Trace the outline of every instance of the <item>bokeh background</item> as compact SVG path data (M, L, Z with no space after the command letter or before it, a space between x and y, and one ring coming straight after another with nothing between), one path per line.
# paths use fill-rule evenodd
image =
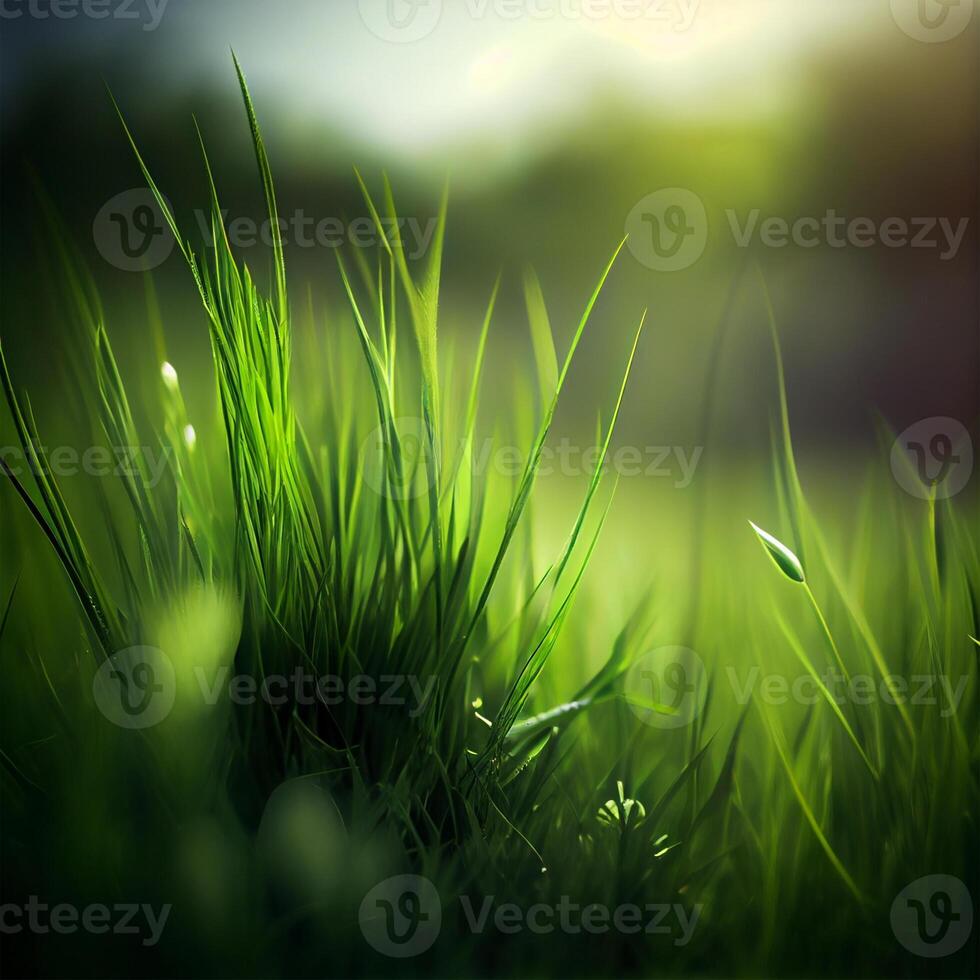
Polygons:
M640 313L649 310L611 452L638 451L642 473L624 477L560 644L535 686L533 711L565 702L602 666L642 596L651 596L651 647L691 646L717 679L706 727L715 772L743 713L725 669L800 669L772 613L784 609L810 651L828 652L800 592L769 565L747 519L800 548L773 488L772 420L780 402L763 285L768 286L782 347L795 453L813 518L892 667L910 672L935 657L938 634L951 671L976 671L975 648L962 646L970 619L968 537L950 515L975 518L979 481L966 452L960 494L940 520L889 464L893 435L924 420L953 419L977 440L980 409L978 182L980 166L980 12L971 0L0 0L0 335L17 391L25 390L47 447L92 445L93 425L78 387L77 310L65 290L68 253L90 269L142 438L153 446L164 423L162 361L170 361L222 502L231 513L206 318L186 264L157 224L144 228L146 189L112 96L186 235L199 248L209 189L194 120L201 130L238 254L261 281L271 269L271 247L245 240L265 208L231 50L246 72L275 176L281 216L341 228L347 265L374 254L354 167L377 195L387 172L402 216L424 232L449 181L450 201L439 324L446 392L465 390L487 300L499 273L502 285L490 336L478 431L500 445L525 444L512 420L535 415L528 384L537 377L522 282L529 266L537 270L561 359L605 262L630 230L583 339L551 431L550 445L593 446L598 415L607 424ZM256 971L282 954L274 943L252 964L268 924L247 883L264 796L259 780L215 818L187 791L194 819L172 840L153 836L161 821L113 765L103 725L70 747L50 738L42 655L71 703L89 704L80 613L56 558L6 482L0 485L0 603L18 589L4 640L0 745L59 776L60 796L17 812L5 856L16 893L73 891L100 901L122 882L182 908L157 971ZM739 793L773 851L761 861L747 848L726 869L714 940L692 949L692 971L748 975L763 961L775 975L928 975L902 959L887 922L891 898L916 875L963 874L976 894L976 841L966 708L959 745L945 716L922 710L911 756L888 708L861 716L880 726L885 778L873 789L840 734L794 703L776 717L805 746L797 772L828 813L835 847L879 903L871 941L802 816L758 718L745 727ZM291 223L284 246L295 330L294 393L306 430L322 438L325 401L373 407L331 244L301 244ZM601 801L623 745L638 746L635 770L667 785L702 736L698 729L651 730L643 743L624 705L605 703L578 730L569 773ZM536 578L558 554L581 503L588 472L542 474L535 491L506 583ZM730 222L820 220L832 213L872 229L873 242L738 246ZM296 824L293 862L328 892L339 881L360 902L359 875L382 877L373 863L350 871L352 847ZM111 522L87 477L60 482L96 566L115 568ZM284 975L350 974L366 967L351 917L334 920L315 970L292 970L307 949L287 936ZM864 645L813 550L806 569L848 656L863 664ZM683 259L667 269L652 245L671 217L650 202L685 203ZM934 602L929 560L950 543L956 587ZM103 966L68 943L44 954L66 975ZM925 221L925 247L884 244L880 230ZM188 628L181 651L212 658L222 646L206 631ZM209 756L192 745L173 770L207 781ZM570 875L601 880L573 849L550 841ZM146 970L142 950L122 951L119 976ZM492 617L503 629L514 597L498 586ZM9 412L0 410L0 451L16 443ZM487 507L503 512L510 488L499 479ZM316 340L317 331L348 331L346 344ZM564 937L554 971L577 956ZM506 961L504 943L482 947Z
M833 447L861 445L870 432L869 405L877 406L898 429L927 413L968 418L976 409L977 326L978 20L945 44L924 43L901 30L887 0L695 0L662 4L662 17L691 17L686 31L653 16L636 19L571 0L532 4L422 3L413 28L441 14L427 35L409 43L389 42L374 34L388 0L343 3L167 0L158 9L138 0L125 17L1 19L5 330L36 332L38 284L27 272L38 224L29 175L33 170L84 247L91 247L91 222L107 199L142 182L104 88L112 88L163 188L179 209L202 207L204 183L190 114L199 118L230 215L263 216L228 49L236 50L254 88L286 215L298 208L316 218L364 215L350 169L356 163L370 182L384 167L393 179L402 212L423 222L434 214L441 183L448 173L453 190L446 279L461 329L475 329L469 307L482 301L498 268L538 267L558 334L566 334L635 203L665 186L691 189L706 203L710 238L703 257L688 270L658 274L631 258L622 263L589 359L597 377L622 359L615 342L641 307L650 306L652 334L641 353L642 390L630 403L626 425L664 427L664 435L689 440L690 400L726 294L744 252L733 244L725 213L820 217L832 207L845 217L972 219L957 255L943 261L937 249L789 247L756 252L769 278L784 333L800 426ZM759 375L751 336L729 353L726 442L741 442L740 392ZM117 333L140 334L127 305L141 280L102 261L94 264ZM293 248L287 256L298 280L333 277L330 250ZM181 303L191 290L176 255L160 268L166 302Z

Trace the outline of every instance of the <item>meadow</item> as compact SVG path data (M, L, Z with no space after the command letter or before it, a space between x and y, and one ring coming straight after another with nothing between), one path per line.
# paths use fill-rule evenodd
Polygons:
M44 281L62 300L65 380L58 397L36 407L12 356L0 359L4 393L0 629L5 709L1 723L4 901L108 908L106 928L19 929L3 937L8 976L977 976L978 953L970 896L980 895L980 643L976 495L904 490L916 473L894 474L893 435L882 423L879 453L844 472L831 460L797 458L780 338L782 324L758 265L735 274L730 306L750 297L760 306L756 400L772 431L768 459L698 469L698 456L621 445L616 428L622 403L643 379L632 370L638 345L658 344L658 310L640 310L604 341L621 351L619 378L591 392L594 432L562 457L554 420L625 242L608 242L608 262L572 297L581 314L572 324L552 324L550 299L530 269L515 285L488 274L479 322L455 331L440 302L450 191L442 197L430 249L416 261L399 239L397 192L383 175L351 174L377 227L377 247L338 250L335 302L326 305L286 272L272 168L243 72L235 62L273 238L272 269L249 269L229 241L203 141L211 235L181 224L140 149L138 119L119 118L195 286L211 350L210 380L191 391L148 273L143 359L134 378L118 363L98 293L53 205L39 192L50 265ZM489 391L499 289L519 288L526 310L528 371L502 367ZM700 378L703 433L720 412L729 333L726 307ZM955 919L911 885L934 874L955 877L969 892ZM917 907L938 917L955 948L940 959L915 929ZM653 467L687 489L681 499L633 477ZM651 512L661 505L672 515L651 535ZM143 910L118 929L127 902Z

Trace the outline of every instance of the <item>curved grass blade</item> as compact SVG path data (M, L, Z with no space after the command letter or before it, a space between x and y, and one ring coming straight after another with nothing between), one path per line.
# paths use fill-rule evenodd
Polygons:
M867 900L829 842L814 814L797 780L787 753L787 749L783 746L781 733L776 730L763 707L757 703L760 714L797 801L820 846L837 873L858 902L864 905Z

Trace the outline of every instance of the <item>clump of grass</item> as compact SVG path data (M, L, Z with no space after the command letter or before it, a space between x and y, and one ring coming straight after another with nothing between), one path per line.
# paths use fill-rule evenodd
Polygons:
M539 765L544 746L593 702L606 700L633 647L625 635L610 662L573 702L521 722L535 681L558 643L606 515L593 516L608 450L643 326L640 318L600 453L567 541L551 566L518 598L515 630L529 645L510 660L487 656L488 611L534 489L540 457L580 341L623 243L618 244L586 303L560 367L541 368L542 408L524 466L500 524L489 518L485 490L471 478L468 456L476 435L481 380L497 290L490 297L465 398L451 407L439 375L439 292L448 198L443 196L433 246L420 272L412 269L379 215L396 216L393 192L386 179L380 209L358 173L357 178L382 240L376 270L357 254L358 284L339 255L339 272L373 398L372 417L354 416L353 402L338 392L323 441L315 445L297 419L293 391L293 324L271 167L242 68L235 62L273 235L273 271L268 295L236 257L223 229L218 189L201 139L210 196L213 253L200 255L182 231L127 126L122 122L139 164L194 279L209 327L233 506L234 546L223 551L209 478L196 457L176 369L166 361L160 372L172 460L171 486L154 495L140 471L127 479L126 492L140 540L141 569L134 569L121 540L116 549L128 591L120 601L89 557L54 480L38 472L39 505L13 474L8 474L54 549L82 604L103 657L141 639L146 608L195 584L234 586L245 610L236 666L263 678L302 667L315 676L400 675L436 679L436 692L410 720L339 706L291 704L236 719L244 760L273 784L293 771L310 771L323 757L340 759L362 785L404 787L389 817L403 823L407 841L423 827L438 840L460 840L466 824L508 811L503 787ZM96 378L102 427L113 445L141 444L103 321L95 315L88 325L87 368ZM528 278L528 306L533 342L540 364L554 359L554 341L539 286ZM3 364L4 389L25 451L35 455L39 441ZM363 437L375 425L380 435L379 483L366 485ZM406 452L406 418L420 420L421 454L413 461ZM496 705L486 727L469 705L476 689ZM415 350L400 342L407 313ZM457 432L446 420L451 412L463 422Z

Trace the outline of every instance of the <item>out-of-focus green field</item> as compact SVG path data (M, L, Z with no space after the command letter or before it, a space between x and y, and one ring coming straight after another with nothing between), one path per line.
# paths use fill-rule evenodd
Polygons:
M754 321L764 341L740 410L772 425L770 449L747 456L712 433L725 412L723 356L700 379L703 442L637 443L610 434L617 384L590 386L596 430L549 422L552 396L581 365L558 356L532 279L527 292L535 372L517 370L512 338L498 349L490 316L481 405L477 349L444 327L434 350L438 265L412 273L394 255L350 288L350 312L304 313L301 299L256 292L230 251L217 250L202 288L217 370L171 344L150 300L146 344L119 375L99 310L79 267L63 257L72 323L57 359L71 370L61 398L34 405L8 382L5 444L49 459L37 480L4 456L5 715L3 719L5 896L55 895L75 905L131 897L168 911L160 932L104 946L97 934L14 935L9 956L16 969L58 974L392 975L399 919L388 919L387 940L363 903L400 911L419 975L793 974L920 975L906 921L893 905L918 878L949 874L977 890L977 556L970 504L905 492L887 448L863 458L794 457L774 322ZM217 682L231 670L260 682L297 670L332 673L348 693L338 701L242 701ZM141 447L125 474L52 476L70 465L53 447L121 446ZM393 674L434 686L435 696L410 710L355 695L350 684ZM591 924L538 928L527 909L602 908ZM747 522L752 519L796 552L779 568ZM614 917L625 907L667 923L639 933ZM486 902L517 905L519 920L472 917ZM971 970L969 943L942 962L942 976ZM173 699L156 725L135 724L159 695ZM629 354L630 331L609 329L600 340ZM156 651L140 672L127 659L134 645ZM421 907L395 892L408 873ZM636 343L657 345L656 316ZM763 279L751 275L741 287L765 295Z
M465 131L467 99L483 107L491 126L446 147L407 130L422 119L426 77L450 71L465 44L447 29L446 63L379 57L349 25L329 36L348 90L308 84L301 94L281 81L279 67L302 73L306 50L187 6L161 29L241 34L262 82L189 73L185 97L133 86L145 38L108 79L125 124L100 86L68 68L24 90L5 151L0 400L0 795L4 972L11 976L977 976L975 904L980 893L980 557L968 438L932 488L918 477L916 449L943 465L945 446L914 421L955 418L976 433L975 235L948 261L909 249L737 246L730 216L819 217L831 208L879 222L913 213L956 216L975 200L973 157L962 152L966 101L930 98L956 88L973 64L957 45L938 63L887 20L789 45L785 12L720 4L728 58L715 57L714 21L676 48L648 48L612 25L587 27L642 59L579 108L545 113L535 128L532 96L551 90L520 52L537 51L567 81L575 47L510 47L507 37L446 93L432 119ZM408 256L378 232L369 247L225 246L221 228L293 212L374 226L380 216L413 218L426 225L429 246ZM628 216L653 191L680 187L700 198L708 216L704 255L675 274L645 264ZM180 240L158 267L143 276L108 259L93 215L128 187L149 199ZM79 908L140 903L136 932L24 924L35 902ZM372 143L364 96L403 75ZM348 130L315 107L362 104L364 129ZM511 86L512 115L493 116L494 93ZM418 116L393 110L399 96L419 98ZM198 112L209 172L188 115Z

